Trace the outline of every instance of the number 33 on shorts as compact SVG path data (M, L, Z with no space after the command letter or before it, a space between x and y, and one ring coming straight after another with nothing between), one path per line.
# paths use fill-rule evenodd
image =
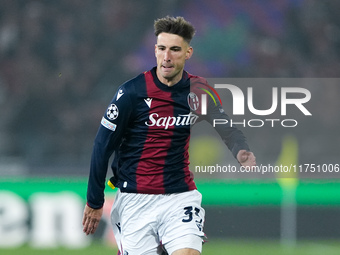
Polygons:
M182 219L182 222L187 223L192 222L194 219L196 224L196 225L199 231L202 231L203 225L203 220L199 214L200 210L200 209L195 207L189 206L185 207L184 208L184 214L187 216Z

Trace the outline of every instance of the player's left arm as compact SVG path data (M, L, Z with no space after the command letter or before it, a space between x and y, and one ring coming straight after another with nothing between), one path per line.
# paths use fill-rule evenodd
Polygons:
M237 128L230 125L230 118L225 112L220 103L219 100L212 100L211 97L208 97L208 105L207 114L204 118L213 126L215 125L215 129L219 134L226 145L238 161L242 166L247 166L251 167L256 165L256 159L254 155L250 150L245 137L242 131ZM218 124L213 122L217 119L221 119L226 120L227 123L222 124Z

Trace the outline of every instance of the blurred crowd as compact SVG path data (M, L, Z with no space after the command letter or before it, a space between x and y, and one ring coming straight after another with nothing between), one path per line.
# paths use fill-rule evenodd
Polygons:
M153 49L154 51L153 20L166 14L183 16L193 23L198 30L193 42L195 54L188 64L188 71L206 77L306 77L333 78L340 77L340 19L338 13L340 9L340 0L272 0L241 1L233 0L140 1L134 0L26 0L1 0L0 8L0 158L17 157L32 165L43 164L77 163L88 164L94 137L101 118L116 89L122 82L155 65ZM339 86L333 86L325 95L327 102L332 103L329 108L332 112L325 117L338 115L336 109L340 109L339 101L336 97L340 94ZM335 121L331 118L325 122L331 129Z
M79 160L88 155L100 119L117 86L125 79L121 61L126 51L131 51L139 41L144 25L139 22L147 17L152 18L149 12L150 4L137 1L104 0L104 1L73 0L51 1L53 0L35 1L5 0L0 2L0 103L1 109L0 134L1 138L0 155L6 155L22 157L27 161L32 163L43 162L52 164L57 161Z

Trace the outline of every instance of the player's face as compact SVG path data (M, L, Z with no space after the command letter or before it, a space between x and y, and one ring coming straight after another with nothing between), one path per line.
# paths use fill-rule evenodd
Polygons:
M161 82L169 86L171 86L179 82L182 77L185 61L191 57L193 50L185 40L180 36L174 34L164 33L160 33L157 38L157 43L155 46L155 53L157 61L157 76Z

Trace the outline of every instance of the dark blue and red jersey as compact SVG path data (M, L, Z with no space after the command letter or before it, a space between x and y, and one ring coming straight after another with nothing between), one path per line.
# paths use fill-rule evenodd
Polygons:
M123 192L153 194L162 194L183 192L196 189L192 174L189 169L189 150L190 129L193 124L204 119L212 123L213 119L228 119L220 104L208 99L207 115L201 115L199 106L200 94L210 88L204 79L190 74L184 71L182 78L178 83L170 87L160 82L156 76L156 67L151 70L140 75L120 86L102 119L95 141L91 161L91 165L87 196L89 206L93 208L100 208L104 202L104 190L108 164L110 157L114 154L112 166L114 185ZM240 149L249 150L242 132L235 128L227 125L218 125L217 131L235 157Z

